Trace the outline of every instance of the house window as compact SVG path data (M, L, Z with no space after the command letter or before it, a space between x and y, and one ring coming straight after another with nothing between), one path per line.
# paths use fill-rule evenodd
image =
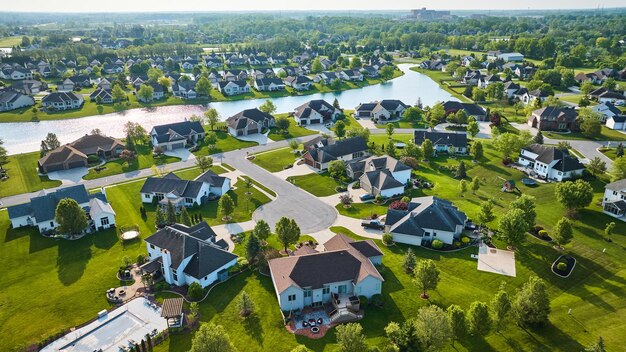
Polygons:
M150 197L150 195L148 194L144 194L144 198L149 199Z
M164 198L164 194L160 193L156 193L158 194L155 194L155 196L157 200L158 201L162 200Z
M436 237L437 235L434 231L433 233L433 237Z
M185 198L185 202L189 204L192 204L194 202L192 198Z
M53 228L54 228L54 222L52 221L50 221L50 227Z
M430 235L430 233L429 232L425 232L424 236L427 237L431 236Z
M109 225L109 218L107 217L103 217L105 218L101 218L101 226L105 226Z
M304 296L305 298L313 296L312 295L312 291L310 289L306 289L305 291L304 289Z
M153 249L155 249L155 246L152 244L150 244L150 248Z
M345 285L339 285L338 288L338 292L339 294L343 294L347 293L347 286Z
M178 281L177 276L177 274L174 270L173 275L173 279L174 281Z
M325 295L330 293L330 287L323 287L322 292Z
M296 295L294 294L288 296L288 301L295 301L296 299Z

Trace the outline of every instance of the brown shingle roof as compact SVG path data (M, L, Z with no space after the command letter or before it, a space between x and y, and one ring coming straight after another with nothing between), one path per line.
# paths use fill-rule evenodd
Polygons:
M170 298L164 299L162 308L161 313L161 317L170 318L177 317L182 315L183 298L179 297L180 298Z

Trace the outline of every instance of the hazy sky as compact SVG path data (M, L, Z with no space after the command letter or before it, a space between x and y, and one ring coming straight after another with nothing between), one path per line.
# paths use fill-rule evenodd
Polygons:
M530 0L522 1L482 0L477 1L459 0L442 0L434 2L403 0L374 1L370 0L323 0L307 1L275 0L189 0L183 1L161 0L114 0L96 1L74 0L32 0L16 1L2 0L1 11L44 12L110 12L165 11L241 11L264 10L343 10L358 9L362 10L373 9L405 9L425 7L432 7L436 9L558 9L609 7L626 7L625 0L603 0L599 2L593 2L578 0Z

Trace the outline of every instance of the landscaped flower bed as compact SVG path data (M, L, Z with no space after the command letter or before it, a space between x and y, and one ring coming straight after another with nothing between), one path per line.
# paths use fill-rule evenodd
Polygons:
M561 255L552 265L552 272L561 277L566 278L570 275L574 268L576 263L576 259L570 256L566 255Z

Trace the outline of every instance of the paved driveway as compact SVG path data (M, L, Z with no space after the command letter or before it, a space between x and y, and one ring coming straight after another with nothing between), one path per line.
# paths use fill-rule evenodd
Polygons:
M188 149L184 148L179 148L172 150L168 151L164 151L164 154L170 156L177 157L181 159L181 161L194 160L195 160L195 155L191 153Z
M85 167L78 167L80 168L75 168L67 170L55 171L47 173L50 180L58 180L62 182L62 185L72 185L78 183L82 181L82 177L88 173L88 169Z
M275 142L268 137L268 133L265 134L257 134L246 136L240 136L236 137L237 139L245 141L249 141L256 142L261 145L264 145Z

